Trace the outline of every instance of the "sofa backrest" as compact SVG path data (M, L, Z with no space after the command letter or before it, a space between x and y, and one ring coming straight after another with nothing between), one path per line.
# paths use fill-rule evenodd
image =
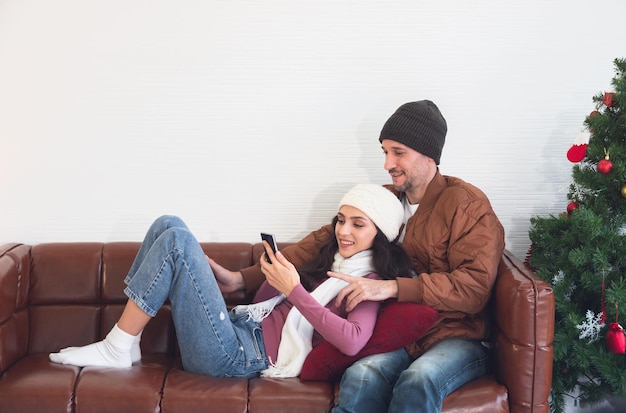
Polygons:
M47 243L33 246L31 250L31 282L28 305L30 325L29 353L44 353L58 350L63 347L89 344L103 338L120 316L127 299L123 293L125 276L139 248L140 243ZM147 352L170 353L174 348L174 335L169 316L169 307L165 306L159 313L147 332L150 339L141 341Z

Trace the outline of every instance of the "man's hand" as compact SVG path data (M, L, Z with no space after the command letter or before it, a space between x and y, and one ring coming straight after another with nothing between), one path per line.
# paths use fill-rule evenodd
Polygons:
M208 262L213 272L218 283L219 288L222 292L229 293L245 289L245 283L241 272L236 272L228 270L207 256Z
M353 310L360 302L368 300L371 301L383 301L389 298L395 298L398 294L398 283L394 280L377 280L361 277L357 277L330 271L327 274L331 277L340 279L349 283L349 285L343 288L336 297L336 305L340 306L342 301L345 299L345 307L348 312Z

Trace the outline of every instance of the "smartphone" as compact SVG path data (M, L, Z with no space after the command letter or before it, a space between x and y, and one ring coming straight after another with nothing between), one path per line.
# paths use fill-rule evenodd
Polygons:
M261 238L261 239L267 241L270 246L271 247L273 252L276 253L278 250L276 239L274 235L275 234L261 233L260 232ZM266 252L266 261L271 264L271 261L268 254Z

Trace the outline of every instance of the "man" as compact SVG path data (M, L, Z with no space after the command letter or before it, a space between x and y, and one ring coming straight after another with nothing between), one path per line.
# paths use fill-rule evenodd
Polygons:
M504 231L485 194L477 188L457 178L442 175L438 168L448 126L436 105L429 100L405 103L390 117L383 127L379 138L385 157L384 167L390 174L394 191L404 203L406 225L401 237L402 247L410 257L417 277L392 280L362 280L339 274L330 274L349 283L338 295L337 300L345 300L348 311L363 300L381 301L391 298L428 305L440 311L440 321L420 339L403 349L388 353L369 356L355 363L343 375L337 405L332 412L440 412L443 399L454 390L488 371L489 350L482 343L488 336L488 317L485 311L496 278L498 265L504 248ZM310 259L318 244L331 234L327 226L310 234L297 244L282 251L297 266ZM226 291L243 288L253 291L264 280L256 265L243 270L234 278L214 267Z

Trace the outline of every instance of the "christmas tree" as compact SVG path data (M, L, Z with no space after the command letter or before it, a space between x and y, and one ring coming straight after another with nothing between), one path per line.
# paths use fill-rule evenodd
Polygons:
M556 307L551 412L563 412L567 397L574 397L577 404L592 405L603 401L607 395L626 396L626 336L619 323L626 319L626 59L614 59L615 75L611 82L612 89L598 93L592 98L595 108L584 120L583 128L567 153L567 159L574 163L566 211L557 216L532 217L529 233L531 244L526 264L542 278L551 284L555 293Z

